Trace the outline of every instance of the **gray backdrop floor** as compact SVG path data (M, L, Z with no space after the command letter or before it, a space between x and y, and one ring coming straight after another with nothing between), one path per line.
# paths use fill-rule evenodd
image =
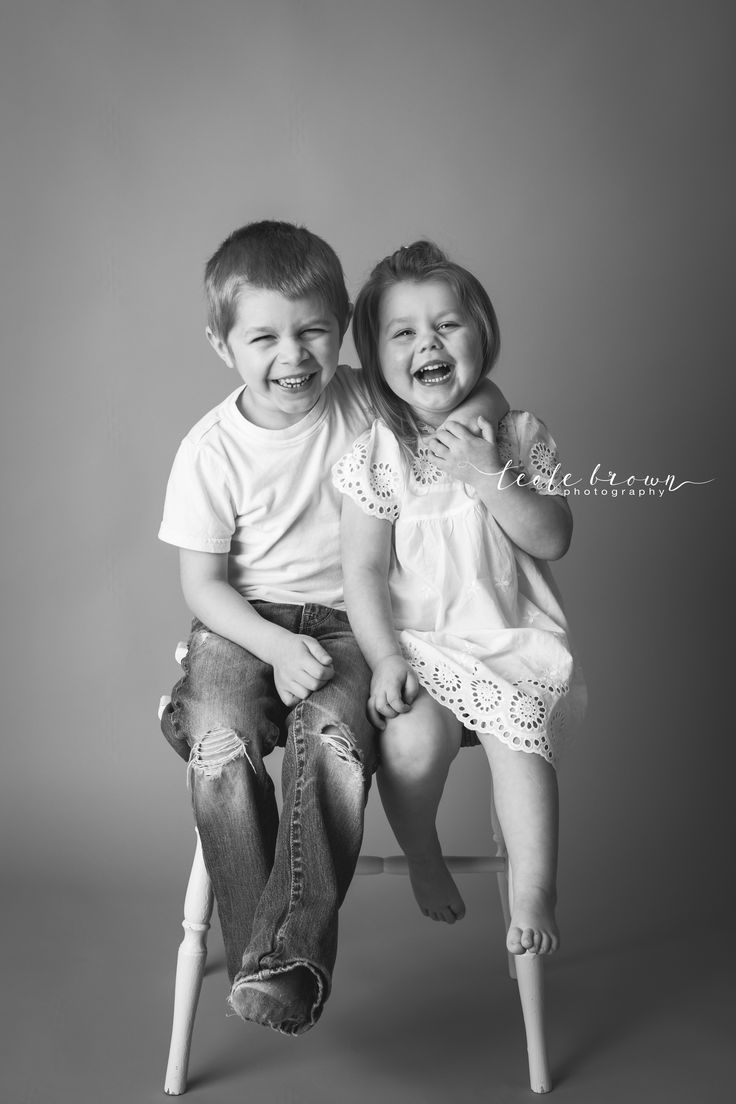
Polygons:
M405 878L357 878L341 915L341 942L333 995L321 1022L308 1035L292 1040L225 1015L227 987L219 929L215 922L193 1043L188 1100L210 1104L375 1104L422 1104L529 1101L522 1026L515 988L506 973L501 918L493 882L476 875L462 879L469 916L453 929L425 921L414 908ZM168 872L158 886L118 885L113 891L87 885L20 885L7 895L2 921L13 926L3 938L6 1055L0 1074L0 1099L11 1104L130 1104L162 1100L182 895L186 871ZM640 938L623 937L614 916L609 933L583 931L568 917L564 950L548 966L548 1025L555 1104L715 1103L727 1099L736 1072L733 1055L733 960L727 931L655 933L644 926Z

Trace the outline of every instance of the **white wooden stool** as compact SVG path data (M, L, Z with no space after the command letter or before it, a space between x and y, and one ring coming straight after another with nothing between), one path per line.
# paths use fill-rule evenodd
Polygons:
M206 940L213 908L213 892L205 866L198 832L196 849L185 898L183 927L185 934L178 952L172 1033L165 1082L165 1093L179 1096L186 1091L191 1039L207 954ZM513 956L508 954L510 976L517 980L526 1034L531 1089L537 1093L546 1093L551 1089L544 1030L543 962L541 957L530 955ZM510 875L502 836L494 810L493 825L497 856L463 857L445 857L449 869L456 873L493 873L497 875L506 929L510 918L509 891ZM408 874L407 862L404 856L387 857L359 856L356 874Z
M189 1057L195 1016L205 967L207 951L206 943L214 902L212 886L206 870L199 836L197 832L196 848L185 897L183 926L185 935L178 951L172 1032L165 1082L165 1092L170 1095L181 1095L186 1091ZM531 1089L537 1093L546 1093L551 1089L544 1029L544 983L542 957L527 954L516 956L507 954L510 977L517 980L526 1034ZM449 869L456 873L496 873L506 930L510 922L510 898L513 893L513 881L507 858L505 843L493 804L491 804L493 836L496 847L496 856L476 856L444 857ZM360 855L356 870L356 874L409 874L405 856L381 857ZM174 656L179 664L187 649L187 642L179 642ZM159 706L159 720L170 698L162 696Z

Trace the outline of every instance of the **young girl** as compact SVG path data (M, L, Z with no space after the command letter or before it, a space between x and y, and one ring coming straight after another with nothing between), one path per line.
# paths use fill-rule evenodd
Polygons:
M494 364L500 338L494 308L478 280L428 242L416 242L378 263L358 297L353 324L354 339L378 418L333 469L334 482L343 493L342 535L345 594L351 625L373 673L368 713L382 731L379 788L388 819L408 860L413 891L424 915L451 923L465 915L462 897L443 860L435 820L449 767L463 742L481 742L490 763L497 812L507 846L512 877L512 915L506 944L512 953L547 953L557 949L559 937L555 918L558 815L556 764L564 737L584 706L584 689L568 643L566 620L546 562L563 556L571 538L572 520L559 473L555 442L533 414L511 410L497 428L479 417L477 434L452 421L437 430Z

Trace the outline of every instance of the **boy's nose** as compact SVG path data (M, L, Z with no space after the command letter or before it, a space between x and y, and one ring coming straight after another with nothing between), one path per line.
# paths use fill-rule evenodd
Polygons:
M278 357L280 362L286 365L298 365L302 360L304 355L304 351L303 347L299 341L295 339L285 339L280 343Z

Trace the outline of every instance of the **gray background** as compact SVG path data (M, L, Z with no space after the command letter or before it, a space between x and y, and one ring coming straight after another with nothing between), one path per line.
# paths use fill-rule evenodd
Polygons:
M725 499L730 488L734 265L733 4L712 2L350 0L1 2L0 109L3 132L2 306L4 571L2 824L4 1038L12 1045L2 1073L9 1102L155 1100L161 1090L177 929L193 837L183 766L160 739L154 710L177 676L172 647L188 628L172 550L155 540L166 477L180 436L237 383L205 345L202 264L228 231L252 218L277 217L305 223L337 247L353 294L377 258L418 236L431 236L484 281L501 317L502 353L495 378L514 406L532 409L551 426L569 470L586 482L593 468L715 482L655 498L574 498L574 547L556 570L584 659L592 699L586 727L562 770L561 953L549 969L552 1059L559 1100L721 1099L728 1071L727 973L732 958L733 712L726 679L726 587L732 555ZM217 931L195 1039L192 1094L199 1100L407 1102L526 1099L522 1036L514 994L503 977L503 930L493 888L467 879L468 919L452 930L423 923L400 880L359 880L344 909L335 995L319 1028L297 1043L223 1018L226 987ZM447 852L482 852L488 847L488 772L480 750L463 752L449 784L440 824ZM368 808L365 852L395 851L374 792Z

